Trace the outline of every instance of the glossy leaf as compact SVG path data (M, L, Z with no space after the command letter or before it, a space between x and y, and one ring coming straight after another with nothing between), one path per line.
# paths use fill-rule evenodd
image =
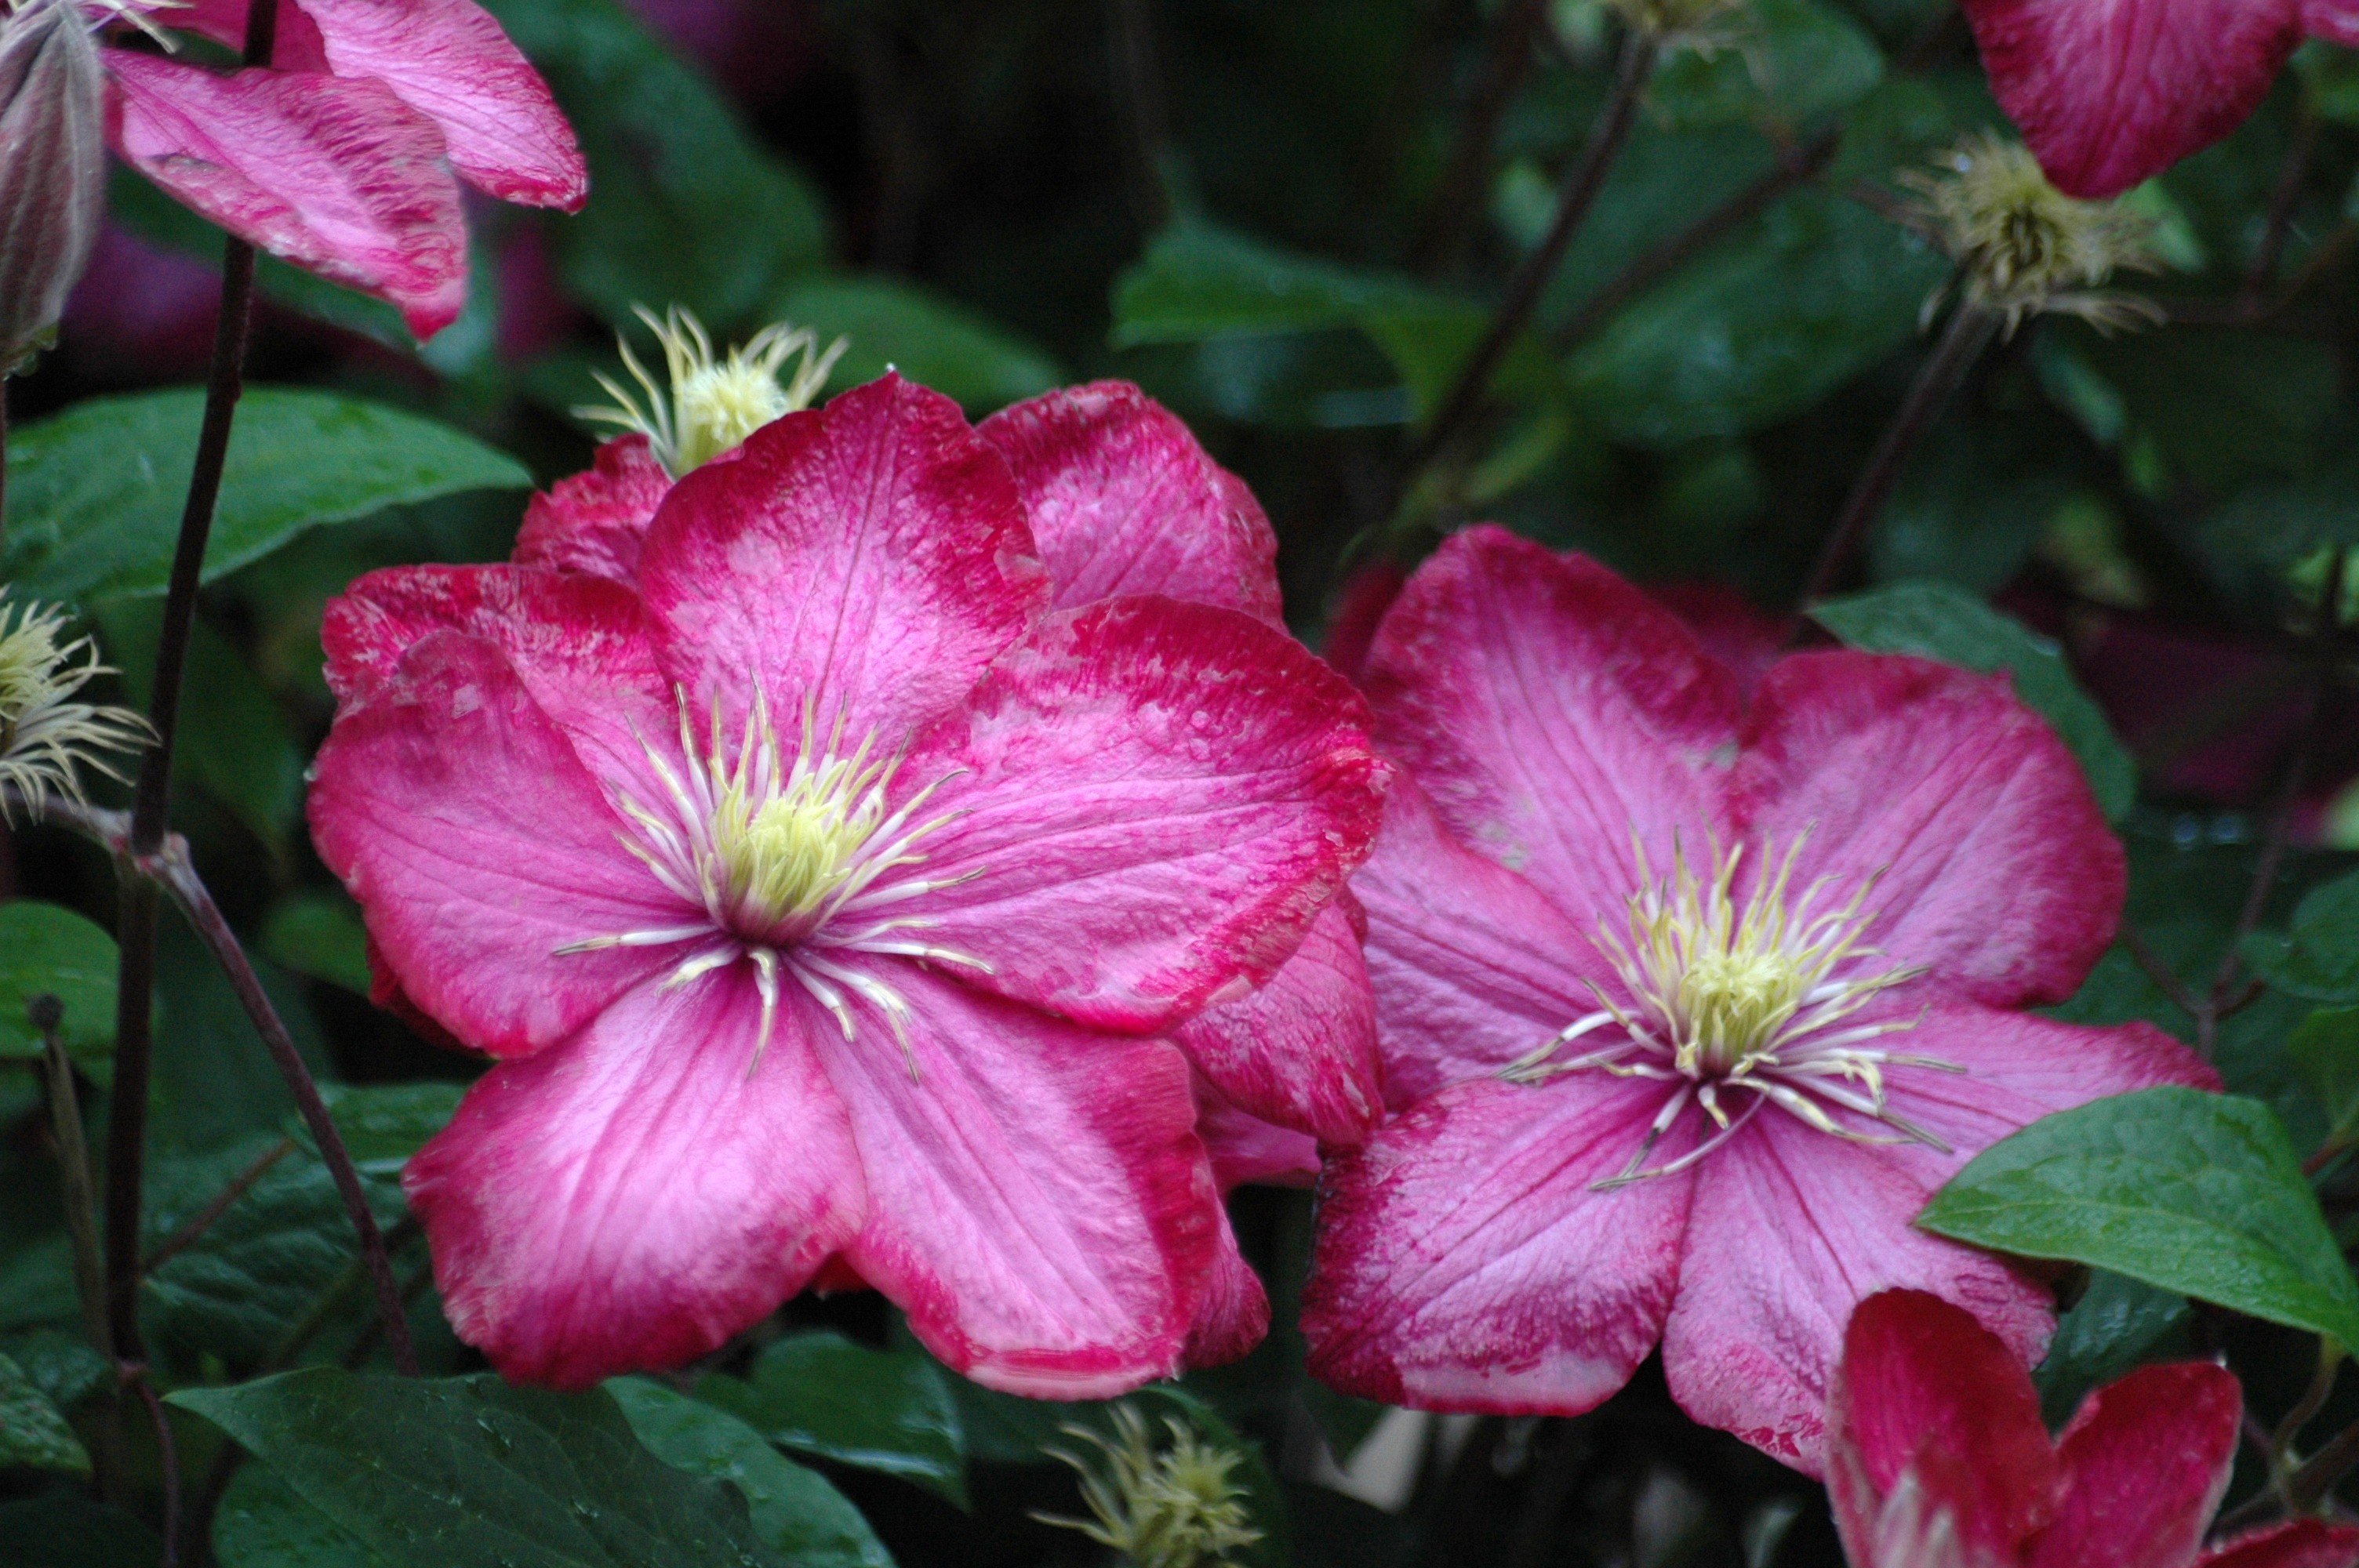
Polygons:
M2297 907L2285 933L2252 933L2244 941L2242 953L2259 978L2291 994L2311 1001L2342 1005L2359 1002L2359 871L2312 890Z
M2049 1425L2061 1426L2090 1390L2175 1347L2183 1337L2190 1311L2184 1296L2117 1273L2096 1271L2078 1301L2059 1317L2057 1331L2034 1376Z
M1659 68L1649 90L1649 107L1681 127L1750 121L1786 131L1851 104L1875 88L1883 78L1883 57L1869 34L1839 9L1810 0L1753 0L1731 25L1733 38L1713 48L1679 49Z
M222 1568L392 1568L396 1561L375 1552L302 1498L263 1464L241 1465L214 1511L212 1537L214 1554Z
M2288 1038L2286 1051L2325 1111L2330 1125L2329 1142L2347 1142L2359 1133L2359 1008L2317 1011L2302 1022Z
M830 1331L794 1336L770 1345L755 1362L749 1380L712 1374L698 1381L695 1398L735 1416L775 1444L841 1464L900 1476L965 1505L963 1432L944 1371L929 1357L916 1349L874 1351Z
M870 381L889 368L955 399L977 416L1049 389L1066 379L1060 366L1041 350L969 309L919 287L878 277L826 277L798 284L782 296L775 315L816 330L823 343L841 334L847 341L846 351L836 366L830 386L840 389Z
M259 942L262 951L287 969L366 996L373 981L366 956L365 934L356 905L342 892L320 891L292 894L276 904L265 919Z
M86 1476L92 1471L89 1454L60 1411L11 1358L0 1355L0 1468L18 1466Z
M50 993L63 1004L60 1040L71 1055L93 1062L105 1061L114 1036L116 946L108 933L76 912L31 899L0 903L0 1058L39 1058L44 1043L29 1023L27 1008L33 997Z

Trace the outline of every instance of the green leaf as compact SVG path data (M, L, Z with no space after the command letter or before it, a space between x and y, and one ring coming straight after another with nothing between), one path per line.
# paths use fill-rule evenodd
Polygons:
M2359 1008L2313 1011L2288 1039L2287 1053L2325 1110L2330 1125L2327 1141L2336 1144L2350 1141L2359 1131Z
M366 955L365 934L356 905L342 893L313 891L290 894L274 906L265 919L258 942L263 952L288 970L342 987L364 997L371 993L372 976Z
M0 1568L151 1568L162 1559L162 1542L151 1527L123 1509L96 1502L74 1492L60 1490L0 1504Z
M1839 10L1807 0L1751 0L1742 14L1733 44L1706 50L1679 50L1658 70L1647 93L1648 108L1680 127L1751 122L1789 132L1813 118L1842 109L1873 91L1883 79L1884 60L1871 36Z
M2280 1122L2266 1106L2241 1098L2170 1086L2115 1096L2044 1118L1976 1155L1927 1206L1917 1223L1954 1239L2030 1257L2087 1263L2260 1318L2333 1337L2347 1346L2359 1336L2359 1289L2326 1226Z
M212 1535L214 1556L222 1568L391 1568L394 1561L375 1552L296 1493L266 1465L251 1463L239 1466L214 1514Z
M160 1148L179 1153L215 1151L263 1134L274 1138L294 1106L292 1097L256 1037L253 1024L212 956L181 921L168 920L159 931L158 966L158 1017L155 1066L156 1103L151 1133ZM266 993L317 1080L330 1084L337 1076L302 990L266 958L255 964Z
M0 1467L20 1466L86 1476L92 1472L89 1455L62 1413L11 1358L0 1355Z
M2119 821L2136 802L2136 765L2115 738L2100 708L2076 685L2056 644L1954 587L1936 582L1908 582L1812 605L1809 613L1848 644L1877 652L1917 654L1982 672L2010 670L2017 696L2046 717L2078 759L2108 820Z
M201 413L201 391L179 390L86 400L11 435L6 497L6 552L0 571L25 596L73 600L161 592L166 585ZM309 528L462 491L527 487L531 476L512 460L447 427L383 405L340 395L264 387L249 389L240 403L204 571L209 581L266 555Z
M27 899L0 903L0 1058L39 1058L44 1044L28 1021L27 1007L33 997L52 993L64 1004L60 1041L77 1060L105 1061L114 1036L116 945L107 932L71 910Z
M175 765L175 781L196 783L270 851L283 859L290 849L289 836L300 814L304 762L287 718L247 660L228 640L201 618L191 627ZM109 662L125 673L125 687L136 706L147 706L161 615L161 600L116 599L95 611Z
M750 1381L712 1373L698 1381L695 1398L726 1411L780 1445L842 1464L904 1476L965 1507L963 1430L945 1373L919 1350L874 1351L830 1331L785 1337L767 1347L755 1362Z
M891 1568L892 1558L856 1508L821 1474L783 1458L762 1434L732 1415L644 1379L621 1377L605 1383L642 1444L664 1461L690 1473L729 1482L746 1497L755 1530L771 1545L804 1568Z
M2259 476L2299 474L2321 455L2321 425L2335 405L2340 374L2334 351L2324 342L2252 332L2210 331L2134 333L2107 338L2076 327L2068 333L2073 348L2119 395L2133 425L2150 435L2172 467L2201 486L2223 493Z
M2308 1000L2335 1004L2359 1003L2359 872L2354 872L2310 892L2296 908L2288 929L2283 934L2259 932L2248 934L2240 950L2257 975L2271 985Z
M614 1400L598 1390L571 1395L509 1386L494 1375L437 1380L364 1376L319 1367L232 1387L183 1390L169 1400L213 1422L276 1472L286 1486L371 1551L404 1565L506 1563L517 1568L727 1564L734 1568L777 1568L786 1563L754 1530L742 1498L721 1483L687 1476L640 1446Z
M815 330L823 344L841 334L849 343L830 381L835 388L861 384L896 368L908 377L954 399L973 413L985 413L1050 389L1065 380L1061 369L1046 352L971 310L919 287L877 277L829 277L801 283L784 293L774 315Z
M2182 1339L2190 1313L2185 1297L2116 1273L2098 1270L2077 1303L2060 1316L2046 1357L2033 1375L2042 1398L2043 1412L2051 1427L2062 1425L2091 1390L2118 1378Z
M408 1159L449 1123L465 1092L462 1086L443 1082L425 1081L386 1085L331 1087L322 1093L352 1161L362 1174L395 1180ZM289 1117L286 1131L307 1153L316 1147L299 1118Z

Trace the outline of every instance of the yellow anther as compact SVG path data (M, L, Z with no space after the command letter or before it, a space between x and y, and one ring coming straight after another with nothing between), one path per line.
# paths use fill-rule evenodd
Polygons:
M756 430L788 413L808 407L819 395L847 342L840 337L822 351L813 330L775 323L718 357L709 335L692 314L676 305L660 319L643 307L635 308L664 350L668 386L658 384L625 342L618 339L620 357L647 400L644 410L634 394L603 373L596 382L615 402L612 406L575 409L578 417L647 435L652 451L676 479L737 446ZM783 384L780 371L798 353L801 362Z

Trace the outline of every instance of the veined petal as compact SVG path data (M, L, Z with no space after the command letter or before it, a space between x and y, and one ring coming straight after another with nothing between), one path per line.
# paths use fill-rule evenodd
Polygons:
M848 1107L871 1194L866 1226L845 1249L846 1262L903 1308L915 1333L946 1365L990 1387L1038 1398L1106 1398L1177 1369L1217 1249L1218 1202L1194 1123L1186 1065L1168 1044L1100 1033L975 991L903 959L846 958L908 1004L907 1058L887 1021L858 999L855 1038L834 1033L820 1043L830 1076Z
M409 1162L403 1185L430 1238L438 1282L455 1329L512 1379L579 1388L617 1372L674 1366L714 1348L804 1286L827 1255L858 1232L866 1200L848 1119L811 1051L813 1031L834 1032L833 1022L789 994L763 1039L763 1009L750 964L738 964L679 988L650 981L621 998L573 1038L529 1060L499 1065L471 1090L453 1120Z
M932 922L928 938L989 964L974 983L1110 1028L1156 1029L1269 979L1366 850L1389 772L1367 745L1364 707L1341 679L1292 640L1236 612L1146 596L1053 613L994 666L973 691L966 714L914 754L906 768L913 779L957 772L929 804L962 815L925 841L924 879L952 883L896 907Z
M378 81L255 69L224 74L151 55L111 49L103 54L116 90L110 97L110 141L121 157L183 203L273 255L399 306L412 332L424 339L456 319L464 301L467 277L466 241L458 196L437 127Z
M1783 845L1808 832L1788 885L1797 893L1821 875L1834 878L1836 905L1872 877L1866 940L1897 961L1928 966L1930 985L1996 1006L2056 1001L2071 995L2114 936L2125 887L2124 857L2071 755L2045 719L2016 699L2004 676L1980 676L1925 660L1843 651L1792 655L1763 677L1732 788L1743 833Z
M1687 1171L1597 1191L1592 1184L1625 1168L1671 1092L1666 1084L1597 1076L1532 1087L1486 1078L1443 1090L1385 1125L1361 1148L1332 1155L1322 1186L1320 1235L1301 1313L1313 1375L1343 1391L1427 1410L1577 1414L1619 1390L1655 1343L1672 1299L1694 1175ZM1659 1146L1663 1159L1684 1152L1686 1133L1676 1129Z
M2180 1568L2192 1561L2230 1477L2242 1413L2241 1389L2227 1368L2204 1362L2143 1367L2090 1394L2057 1442L2064 1471L2064 1489L2056 1519L2027 1553L2027 1568Z
M1677 833L1698 838L1723 824L1723 779L1739 720L1737 683L1674 615L1592 560L1558 555L1486 524L1457 533L1410 579L1381 625L1362 681L1376 714L1378 745L1409 767L1461 843L1524 875L1583 930L1599 918L1619 920L1638 881L1634 836L1659 873L1671 866Z
M806 700L829 722L840 712L853 738L874 730L887 754L921 726L952 710L990 661L1020 636L1047 602L1048 584L1003 460L975 438L951 401L890 373L816 410L788 415L758 431L733 457L706 463L674 486L658 512L638 562L641 592L668 632L667 666L698 700L719 693L733 731L760 688L777 712L794 714Z
M1155 594L1239 611L1283 629L1276 567L1277 540L1265 514L1244 482L1214 463L1183 423L1130 383L1108 381L1058 390L1010 406L983 422L976 433L1007 458L1061 608L1123 595Z
M703 914L668 892L620 841L624 826L570 743L495 645L444 630L416 643L367 703L342 717L318 754L308 811L321 857L360 902L369 932L411 1000L471 1045L500 1055L528 1054L573 1033L636 981L678 960L675 948L628 946L560 955L560 948L597 936L677 927Z
M1252 1116L1341 1145L1360 1142L1383 1113L1383 1097L1376 1062L1375 1009L1359 939L1345 904L1346 893L1314 918L1300 947L1265 984L1245 998L1208 1007L1172 1030L1171 1038L1223 1098Z
M511 558L517 564L605 577L627 583L635 581L639 556L656 512L673 483L643 433L629 432L600 445L592 469L559 481L529 500Z

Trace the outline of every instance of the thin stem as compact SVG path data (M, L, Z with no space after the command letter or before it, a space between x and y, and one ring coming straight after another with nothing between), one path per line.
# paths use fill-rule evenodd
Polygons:
M2305 109L2299 121L2294 138L2279 172L2263 234L2245 280L2237 307L2247 315L2258 315L2278 268L2290 231L2319 128L2316 114Z
M1452 440L1486 398L1492 377L1518 337L1571 242L1583 222L1628 135L1658 54L1658 39L1651 33L1634 29L1625 38L1615 85L1581 157L1570 167L1559 188L1558 204L1548 231L1511 279L1489 329L1466 362L1421 440L1411 449L1406 469L1412 475Z
M94 1348L111 1362L115 1358L105 1304L105 1279L97 1233L95 1198L71 1065L58 1036L63 1011L55 996L35 997L27 1011L43 1038L48 1092L68 1230L71 1240L75 1280L85 1335Z
M1978 306L1962 302L1953 311L1940 337L1854 486L1806 581L1799 603L1803 610L1830 591L1878 514L1909 460L1996 330L2000 318Z
M198 1238L268 1170L295 1147L290 1140L281 1138L236 1175L202 1209L143 1260L142 1272L151 1273Z
M1498 129L1506 110L1528 75L1548 10L1547 0L1512 0L1495 22L1483 81L1461 119L1451 153L1410 254L1413 269L1429 275L1445 268L1464 240L1471 217L1480 208Z
M2287 1478L2281 1487L2266 1488L2214 1522L2213 1537L2225 1540L2283 1514L2299 1515L2315 1509L2342 1476L2359 1462L2359 1422L2339 1431Z
M1152 0L1109 0L1117 70L1117 89L1127 104L1136 167L1133 172L1133 202L1142 227L1150 233L1162 228L1170 219L1170 199L1166 182L1172 152L1161 75L1158 63Z
M179 1476L176 1444L167 1417L158 1395L142 1369L132 1383L147 1408L152 1422L158 1449L163 1494L163 1505L161 1568L178 1568L180 1526Z
M2201 1016L2206 1006L2152 947L2140 930L2125 917L2118 929L2118 940L2147 977L2167 998L2192 1017Z
M2344 1355L2343 1346L2331 1336L2321 1336L2316 1368L2306 1390L2272 1432L2268 1451L2272 1484L2290 1505L2289 1487L2295 1467L2294 1446L2302 1429L2321 1411L2330 1397Z
M156 739L138 773L127 843L117 867L157 855L165 839L179 704L195 604L239 396L252 312L255 251L234 236L225 241L221 294L205 406L161 622L148 712ZM105 1229L109 1313L118 1351L129 1358L142 1355L136 1318L146 1115L153 1054L152 1018L158 912L157 884L146 875L123 874L119 908L116 1042L110 1106ZM277 5L249 5L243 59L246 66L267 66L274 52Z

